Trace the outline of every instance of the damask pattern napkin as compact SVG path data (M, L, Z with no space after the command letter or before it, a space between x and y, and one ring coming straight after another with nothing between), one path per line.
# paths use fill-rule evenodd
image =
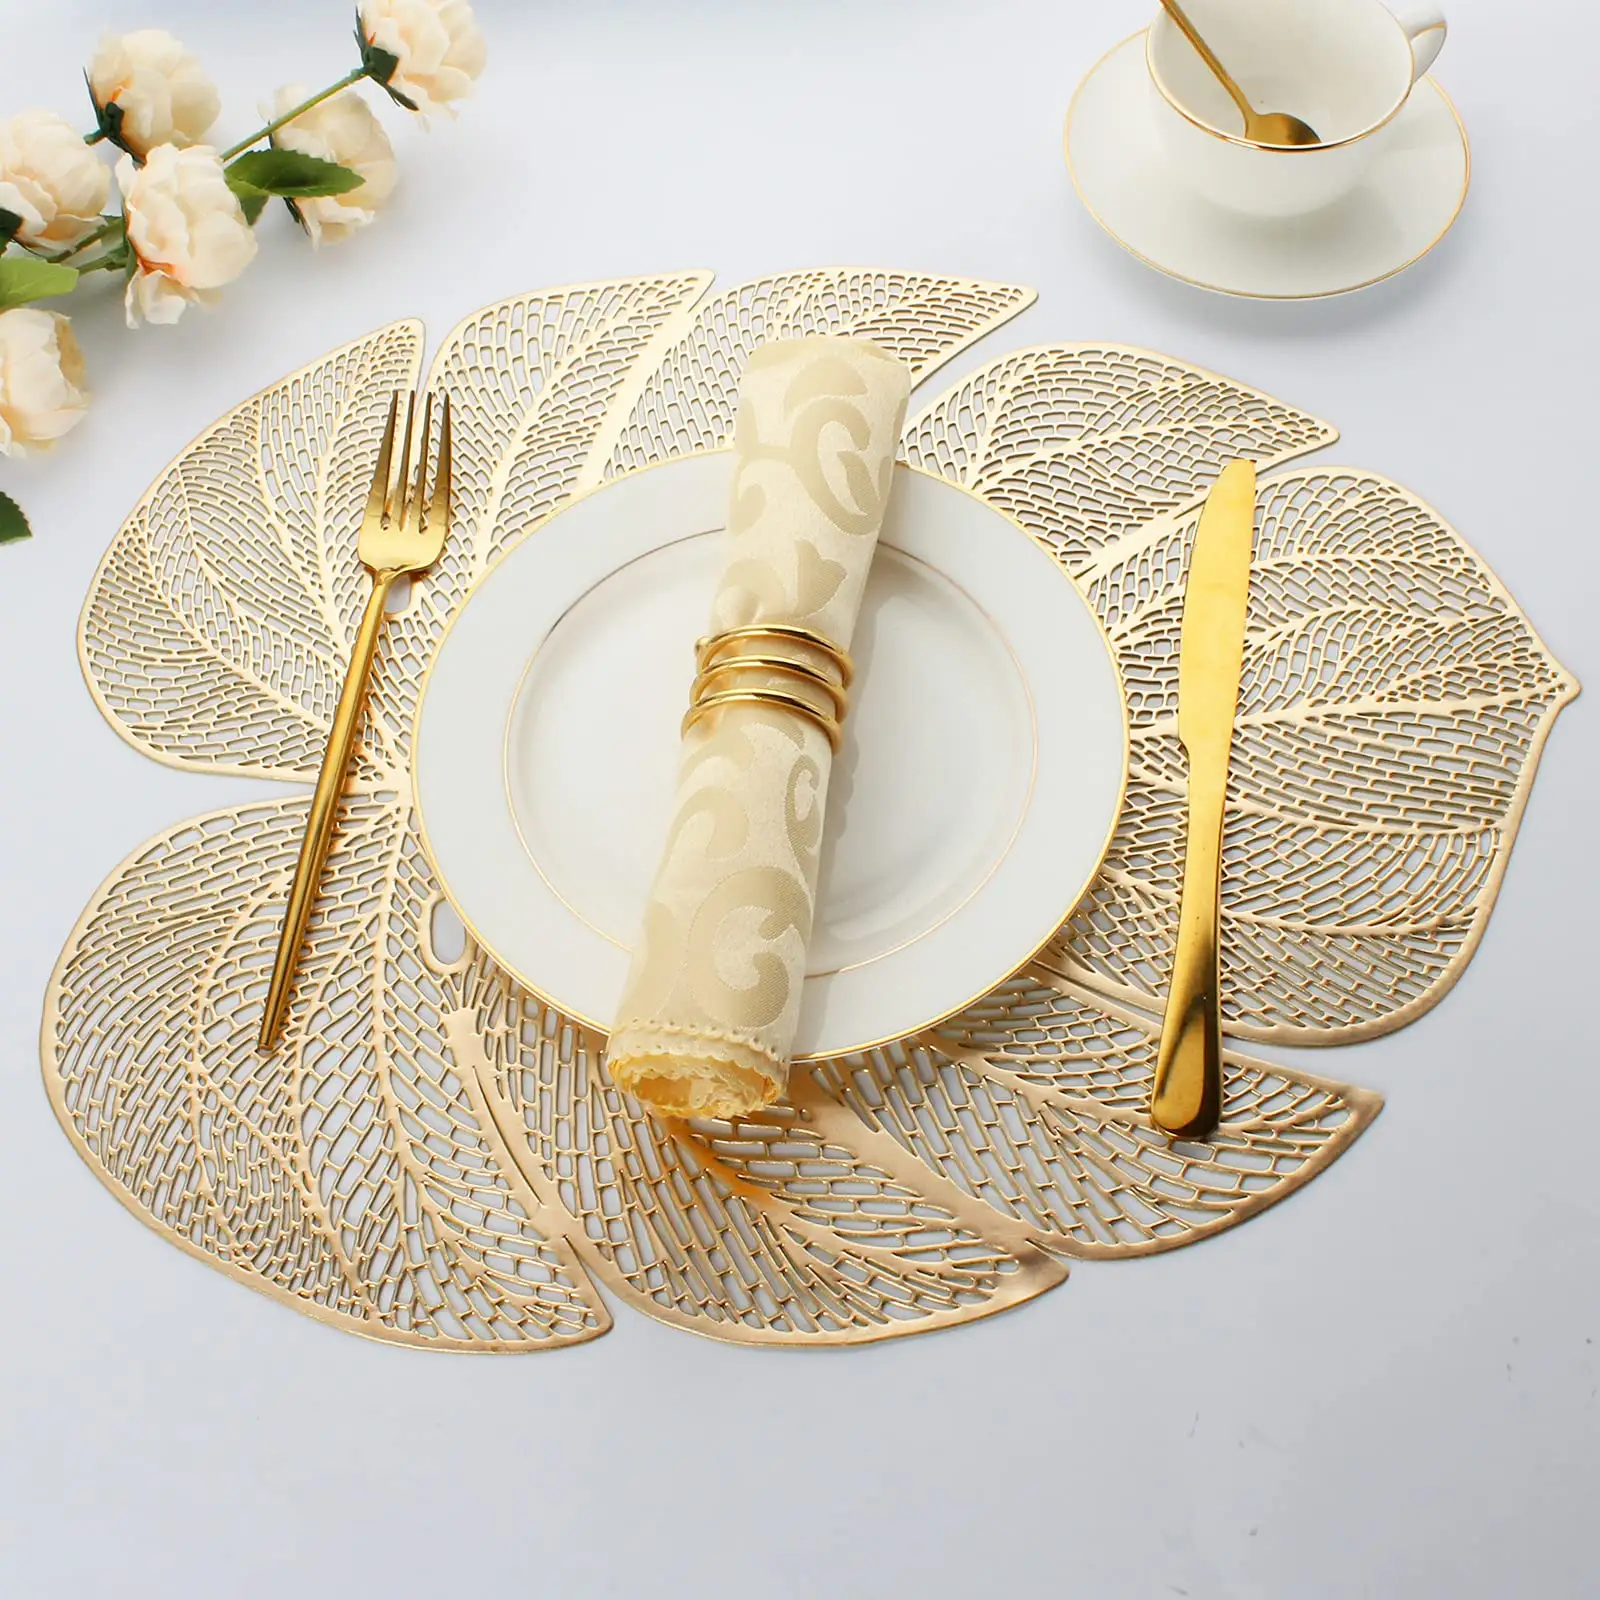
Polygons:
M675 811L611 1034L609 1068L617 1084L667 1115L747 1115L782 1097L799 1011L832 756L825 732L806 717L766 705L733 704L712 711L684 734ZM819 337L766 345L752 355L742 383L735 431L726 559L712 608L710 633L756 624L803 626L848 649L886 507L911 376L902 363L868 341ZM749 669L732 686L797 689L795 681ZM804 645L776 652L807 660Z

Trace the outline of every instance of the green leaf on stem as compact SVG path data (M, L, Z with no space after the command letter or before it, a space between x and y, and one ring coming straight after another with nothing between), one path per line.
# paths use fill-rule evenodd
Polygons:
M136 263L136 257L125 239L112 245L101 255L91 260L81 263L77 270L81 274L104 270L113 271L124 270L131 271Z
M77 283L78 273L74 268L22 256L8 256L0 259L0 310L70 293Z
M397 55L363 39L362 44L362 60L367 76L386 88L398 68L399 60Z
M31 530L21 507L1 490L0 493L0 545L31 538Z
M249 152L239 157L225 169L226 180L243 205L248 197L311 198L345 193L362 185L365 180L352 169L289 149L274 148Z
M0 206L0 251L17 235L24 220L20 215Z
M395 88L388 82L381 82L380 86L389 97L397 104L410 111L415 112L419 109L417 102L413 100Z
M86 136L86 142L92 144L104 139L130 154L134 153L123 138L122 129L124 114L122 106L114 100L103 105L96 95L87 70L84 77L96 118L96 128L93 134ZM142 163L142 158L135 154L135 161Z
M358 7L355 34L361 56L362 68L366 76L385 90L392 100L403 107L414 112L418 109L417 103L393 87L391 81L399 65L399 57L371 41L364 34L361 13Z

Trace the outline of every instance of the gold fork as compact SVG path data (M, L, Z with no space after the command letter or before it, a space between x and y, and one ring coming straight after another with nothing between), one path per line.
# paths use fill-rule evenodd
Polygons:
M299 955L334 832L340 798L355 745L375 651L393 586L400 577L421 574L439 558L448 530L451 483L451 427L448 395L442 398L437 460L431 497L424 499L434 398L426 400L413 483L408 486L408 466L411 461L415 396L409 396L397 471L391 472L399 413L397 392L391 403L359 535L358 556L372 576L372 587L363 615L316 784L289 898L258 1038L258 1048L271 1051L287 1011Z

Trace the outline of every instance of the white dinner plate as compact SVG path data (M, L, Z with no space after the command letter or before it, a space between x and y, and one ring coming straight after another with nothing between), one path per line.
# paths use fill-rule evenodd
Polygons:
M1431 77L1417 82L1370 168L1350 195L1307 216L1276 219L1247 218L1214 205L1181 184L1161 152L1151 106L1153 94L1141 31L1112 50L1082 79L1069 109L1065 134L1066 158L1077 191L1092 216L1129 252L1168 275L1219 293L1262 299L1315 299L1349 292L1389 278L1425 255L1447 233L1462 207L1471 175L1466 132L1447 96Z
M858 685L829 791L818 903L796 1045L800 1059L852 1053L932 1025L977 998L1026 962L1065 919L1098 870L1120 807L1127 765L1126 714L1117 672L1099 623L1055 560L1008 518L959 487L901 465L852 648ZM417 718L413 783L426 847L446 893L478 940L519 982L571 1017L608 1029L673 805L680 724L720 565L731 457L719 452L651 468L612 482L563 508L524 537L475 587L447 629L425 683Z

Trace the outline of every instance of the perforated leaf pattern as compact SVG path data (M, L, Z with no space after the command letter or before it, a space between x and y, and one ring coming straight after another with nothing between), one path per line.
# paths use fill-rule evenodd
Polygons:
M1186 505L1232 458L1249 457L1265 468L1331 443L1338 435L1333 427L1272 397L1170 357L1117 345L1084 344L1043 347L1009 354L984 367L936 401L906 432L908 462L962 484L1014 518L1051 549L1075 578L1155 517ZM1180 570L1148 574L1156 593L1171 593Z
M667 353L626 418L606 469L606 477L690 453L725 447L731 439L739 381L750 353L759 343L823 333L871 339L907 364L915 385L951 357L1034 302L1034 291L1018 286L876 269L818 269L757 279L708 299L680 340Z
M366 594L366 581L355 555L356 536L390 393L415 384L421 361L422 324L402 321L343 348L238 406L204 432L157 478L116 536L91 586L79 639L85 675L105 715L128 741L159 761L182 768L278 777L315 776ZM375 747L394 758L382 730Z
M1146 1254L1188 1243L1243 1220L1303 1184L1337 1157L1377 1114L1382 1100L1371 1092L1226 1053L1221 1124L1206 1141L1170 1140L1150 1126L1147 1114L1159 1032L1151 1020L1040 971L1020 977L947 1026L848 1073L829 1068L858 1114L889 1131L950 1180L1028 1224L1065 1254L1086 1257Z
M1508 594L1459 536L1413 494L1368 473L1323 468L1261 480L1245 667L1230 780L1224 874L1223 1005L1226 1024L1243 1037L1321 1045L1371 1036L1419 1015L1459 976L1488 918L1545 733L1577 686L1550 656ZM1269 465L1331 441L1334 430L1262 394L1169 358L1117 346L1083 345L1020 352L995 361L942 398L909 430L908 457L1001 505L1058 554L1106 624L1127 690L1133 745L1125 809L1103 873L1047 957L1054 970L1135 1004L1158 1002L1169 977L1181 875L1186 768L1175 725L1183 578L1204 492L1224 461L1243 454Z
M1547 732L1577 686L1547 652L1508 594L1452 528L1407 490L1369 473L1320 468L1287 473L1261 486L1243 679L1230 778L1224 873L1223 985L1225 1022L1241 1035L1301 1043L1334 1043L1386 1031L1428 1009L1461 973L1486 924ZM1148 572L1185 559L1199 515L1194 509L1149 525L1081 574L1137 690L1129 694L1133 749L1127 805L1101 879L1054 951L1058 968L1152 998L1165 991L1180 886L1185 762L1176 737L1178 602L1149 583Z
M1065 1278L1065 1266L1044 1253L1024 1227L1008 1223L830 1101L798 1072L785 1105L748 1122L670 1124L647 1115L612 1084L599 1059L604 1041L514 991L498 972L483 962L459 1053L477 1052L476 1067L508 1145L537 1184L571 1213L600 1280L649 1313L697 1331L748 1342L858 1342L969 1319L1028 1299Z
M441 559L415 591L413 603L386 631L374 689L374 710L407 748L424 669L443 627L475 582L511 541L597 478L618 421L711 280L705 272L570 287L506 300L465 318L442 343L430 369L429 384L454 398L453 527Z
M201 816L153 839L127 860L90 905L52 986L45 1022L52 1102L79 1150L124 1203L190 1250L298 1309L359 1332L426 1346L512 1350L603 1333L610 1320L570 1249L482 1128L440 1038L441 981L425 967L416 935L420 850L399 809L360 795L349 802L306 944L285 1045L272 1057L258 1054L253 1039L305 817L304 800L274 802Z
M661 1320L735 1341L852 1343L947 1326L1018 1304L1062 1281L1071 1258L1143 1254L1204 1239L1295 1190L1346 1148L1378 1110L1375 1095L1230 1054L1223 1124L1206 1144L1165 1141L1145 1118L1181 775L1171 743L1173 625L1197 496L1230 455L1277 461L1330 440L1331 429L1277 401L1161 356L1095 345L1021 352L963 382L908 432L908 457L972 487L1053 547L1097 605L1123 660L1137 745L1134 777L1113 860L1090 905L1041 963L936 1033L797 1073L788 1105L740 1125L654 1122L606 1079L597 1038L523 994L470 942L450 951L433 935L441 900L409 815L409 730L423 668L450 613L499 551L547 512L618 472L724 443L743 361L761 339L819 331L867 333L927 372L1029 302L1029 290L904 273L843 270L762 279L700 303L705 275L683 274L555 290L487 307L448 337L431 370L456 399L458 504L448 555L388 626L365 739L280 1053L262 1059L252 1043L305 804L299 797L196 817L137 850L95 897L63 953L45 1007L44 1065L53 1105L80 1153L130 1209L190 1252L307 1313L372 1336L440 1348L553 1349L609 1326L595 1282ZM1513 821L1561 676L1493 580L1418 502L1358 474L1265 480L1262 529L1270 570L1252 615L1244 743L1230 831L1230 981L1310 945L1329 992L1372 1005L1374 958L1322 914L1346 909L1309 844L1374 813L1360 786L1378 784L1393 832L1412 842L1416 816L1443 807L1454 823L1429 845L1372 844L1365 914L1383 933L1451 915L1475 882L1471 841ZM81 650L93 689L118 733L159 759L203 769L302 779L314 772L364 587L350 540L388 390L416 374L421 332L401 323L345 348L233 411L160 477L112 545L85 610ZM1413 718L1415 737L1369 770L1339 760L1373 744L1365 723L1284 735L1281 720L1313 693L1345 715ZM1423 699L1500 730L1442 775L1425 762ZM1349 544L1375 496L1393 503L1382 555ZM1275 1016L1291 1001L1287 979L1236 1002ZM1142 1011L1097 999L1086 981L1146 1002ZM1258 823L1279 855L1247 862ZM1272 922L1293 904L1305 927Z

